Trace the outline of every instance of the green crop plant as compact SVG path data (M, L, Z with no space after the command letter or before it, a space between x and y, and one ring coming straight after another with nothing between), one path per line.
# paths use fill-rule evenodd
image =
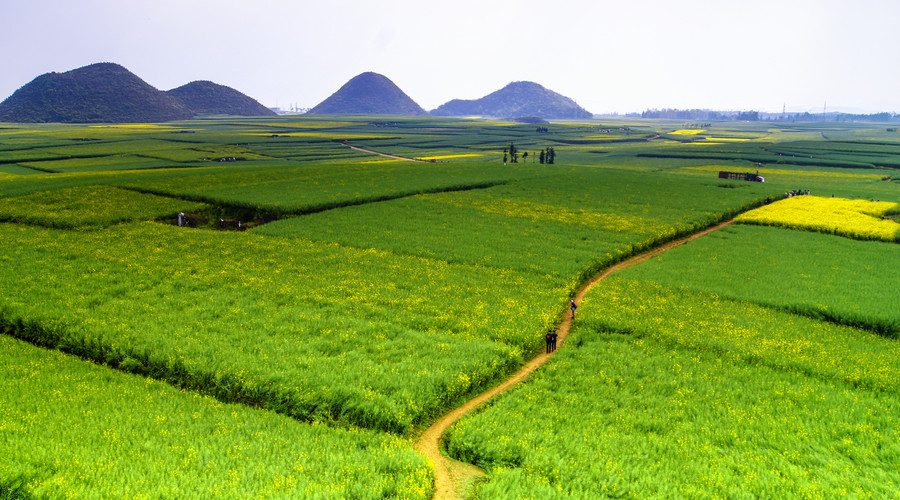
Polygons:
M593 293L580 309L576 329L547 366L519 388L504 395L481 412L463 418L446 436L448 452L458 459L485 467L489 478L477 488L476 498L613 498L814 497L893 497L900 486L897 393L864 390L842 381L750 362L740 353L714 349L705 344L675 345L651 332L611 333L603 327L608 324ZM640 295L641 300L655 300L655 295Z
M431 475L406 438L534 357L574 290L599 269L798 189L856 199L900 202L897 182L889 182L900 137L860 124L707 123L619 118L531 126L502 121L371 116L214 118L162 124L0 126L0 215L0 271L0 357L16 351L8 336L69 353L104 367L30 347L30 355L0 363L0 381L11 372L0 411L0 433L16 452L0 455L0 497L127 497L130 480L152 497L192 497L193 488L230 497L281 495L302 498L428 497ZM894 262L896 244L860 242L830 236L758 227L733 227L666 253L642 275L624 273L592 291L582 304L572 339L523 387L462 421L446 443L451 453L489 468L480 497L799 497L896 496L897 367L895 275L879 263ZM182 228L153 221L183 210L263 224L245 232ZM181 470L187 448L164 444L151 433L164 406L179 415L168 422L194 447L205 476ZM553 147L557 164L502 164L502 149L511 143L530 154ZM237 411L242 436L215 435L225 415L198 410L196 404ZM766 183L721 182L716 172L758 170ZM304 470L284 475L282 454L301 456ZM248 435L258 438L236 464L234 449ZM116 449L102 432L112 428L131 444ZM666 140L679 130L695 131L684 144ZM425 160L417 163L350 148ZM161 403L152 397L158 390L173 395ZM104 425L85 424L88 410ZM131 452L146 450L152 465Z
M189 499L254 497L259 498L429 498L432 477L425 461L411 450L407 441L384 434L355 429L339 429L301 423L285 417L177 390L164 383L110 370L60 353L38 348L0 335L0 460L0 492L22 493L24 498L178 498Z
M110 186L99 185L74 187L51 191L46 191L1 199L0 204L0 220L5 221L59 228L92 228L103 227L118 223L155 219L176 214L182 211L197 211L206 208L204 204L131 191Z
M859 327L892 338L900 337L900 296L896 292L895 284L900 282L900 268L890 263L900 261L900 248L897 244L856 241L836 236L760 226L734 225L681 248L674 249L642 265L623 271L620 276L755 303L836 323Z

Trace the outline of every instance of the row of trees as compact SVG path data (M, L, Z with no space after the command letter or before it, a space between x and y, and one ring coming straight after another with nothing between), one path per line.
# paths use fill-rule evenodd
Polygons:
M760 115L758 111L716 111L701 109L651 109L641 113L642 118L676 119L683 120L727 120L756 121L760 120Z
M531 154L532 159L532 163L534 163L536 157L537 157L540 164L555 164L555 151L553 147L547 147L536 156L534 153ZM505 165L508 161L515 163L519 163L519 151L512 142L507 148L503 150L503 161ZM521 157L523 162L527 162L529 154L527 151L522 153Z

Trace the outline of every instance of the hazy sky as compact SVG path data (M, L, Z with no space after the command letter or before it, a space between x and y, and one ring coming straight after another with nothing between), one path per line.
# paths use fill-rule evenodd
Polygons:
M776 111L821 111L826 100L829 110L900 112L900 0L609 1L515 0L346 0L0 0L0 101L42 73L66 71L97 62L119 63L158 89L167 90L195 80L209 80L235 88L267 105L311 107L328 97L350 78L366 70L384 74L427 110L454 98L476 99L518 80L532 80L571 98L593 113L626 112L662 107Z

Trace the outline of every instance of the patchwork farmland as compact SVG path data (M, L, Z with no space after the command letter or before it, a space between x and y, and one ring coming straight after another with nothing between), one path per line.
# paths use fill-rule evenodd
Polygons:
M900 295L896 290L900 257L900 136L874 124L788 124L717 122L699 130L668 120L563 121L541 126L474 119L366 116L208 118L157 125L11 125L0 130L0 498L495 498L716 497L887 498L900 496L900 384ZM477 467L446 486L441 459L417 452L423 432L454 408L513 375L544 352L544 333L559 326L570 299L597 274L620 262L733 218L735 223L608 276L587 290L565 340L526 380L465 415L442 435L445 456ZM718 171L758 173L766 182L719 179ZM539 162L548 147L556 152L554 164Z

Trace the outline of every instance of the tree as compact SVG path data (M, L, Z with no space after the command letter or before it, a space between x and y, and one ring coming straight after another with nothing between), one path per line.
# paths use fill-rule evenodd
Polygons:
M512 142L509 147L509 151L510 159L512 163L517 163L518 161L518 151Z
M539 154L539 163L544 165L546 156L544 150L541 150Z
M522 156L523 162L527 163L527 158L529 154L527 151L522 154Z

